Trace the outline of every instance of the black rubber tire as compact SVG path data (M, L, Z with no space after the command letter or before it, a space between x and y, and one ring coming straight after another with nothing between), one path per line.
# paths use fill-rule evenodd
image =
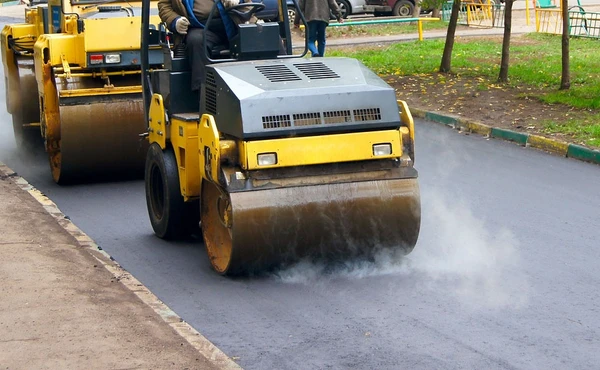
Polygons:
M199 229L199 201L185 203L181 194L177 163L174 152L169 148L162 150L158 144L154 143L148 148L145 167L145 188L148 213L152 227L156 235L163 239L173 240L186 238Z
M289 6L289 4L287 8L288 12L288 19L291 26L293 27L295 19L297 12L296 8L293 6ZM300 22L301 24L301 19Z
M393 16L407 17L411 17L413 16L414 8L415 7L413 3L407 0L402 0L397 2L396 3L392 11Z
M340 8L342 14L342 18L346 19L348 16L352 14L352 8L350 4L347 0L337 0L337 3Z

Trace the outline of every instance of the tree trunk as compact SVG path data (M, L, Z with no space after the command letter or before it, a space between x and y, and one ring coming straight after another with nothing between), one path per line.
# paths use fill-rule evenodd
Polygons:
M510 42L512 22L512 10L513 0L505 0L504 30L503 40L502 47L502 53L498 81L502 83L508 82L509 59L510 55Z
M441 18L441 9L436 7L436 8L433 9L431 15L432 18Z
M560 88L562 90L566 90L570 89L570 66L569 62L570 46L569 29L568 6L568 0L562 0L563 31L562 32L562 72Z
M415 1L415 5L412 16L415 18L416 18L420 17L421 9L421 1L419 0L420 1Z
M452 52L454 43L455 35L458 19L459 12L461 7L461 0L455 0L452 7L450 19L448 27L446 39L443 54L439 72L444 73L449 73L451 70L451 66Z

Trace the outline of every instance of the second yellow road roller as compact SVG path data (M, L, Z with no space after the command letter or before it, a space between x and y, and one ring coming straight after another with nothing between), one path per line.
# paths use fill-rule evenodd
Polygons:
M143 66L144 95L149 145L145 170L146 201L151 225L156 235L167 240L183 237L200 229L212 268L220 274L245 274L278 267L302 259L370 258L387 249L409 253L416 244L420 227L420 198L415 160L413 120L408 105L397 99L395 90L357 60L349 58L307 58L305 54L291 55L291 40L285 1L280 1L277 21L254 24L241 24L225 49L205 50L210 61L200 93L192 93L190 86L190 67L185 53L168 42L170 35L156 35L153 29L147 30L148 4L144 3L142 60L151 50L162 49L166 58L162 69ZM281 55L279 44L282 40L289 55ZM250 14L261 8L242 4Z
M76 179L115 174L142 174L147 144L138 136L145 131L144 112L142 100L140 53L141 1L49 0L47 4L38 5L26 9L24 23L6 25L2 31L1 47L5 76L7 110L12 115L15 137L19 146L28 151L33 144L44 145L48 154L52 176L56 182L63 183ZM163 60L160 50L150 53L150 64L160 66ZM152 15L153 25L159 24L158 16Z

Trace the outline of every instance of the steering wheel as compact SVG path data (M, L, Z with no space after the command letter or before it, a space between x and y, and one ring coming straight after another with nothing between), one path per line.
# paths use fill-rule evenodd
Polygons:
M260 11L265 9L267 7L262 3L247 2L249 3L240 3L227 9L228 12L234 13L238 16L245 22L249 21L252 16L256 13Z

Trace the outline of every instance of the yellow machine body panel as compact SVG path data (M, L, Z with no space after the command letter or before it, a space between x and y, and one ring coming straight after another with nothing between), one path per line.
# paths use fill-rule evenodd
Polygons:
M140 35L141 21L139 17L131 17L129 18L91 19L85 20L85 39L84 50L87 52L100 52L113 51L138 50L140 46ZM153 16L150 21L156 25L160 23L160 18L157 16Z
M197 114L188 114L175 117L170 121L171 129L170 140L177 159L180 183L180 190L185 202L200 196L200 187L201 181L198 148L198 130L199 122Z
M247 141L242 144L245 152L246 163L242 163L242 168L249 170L307 165L356 161L373 159L396 158L402 156L402 143L401 136L398 130L337 134L301 137L267 140ZM259 165L257 156L262 153L276 153L277 163L273 165ZM391 144L391 153L388 155L374 156L373 144L387 144Z

